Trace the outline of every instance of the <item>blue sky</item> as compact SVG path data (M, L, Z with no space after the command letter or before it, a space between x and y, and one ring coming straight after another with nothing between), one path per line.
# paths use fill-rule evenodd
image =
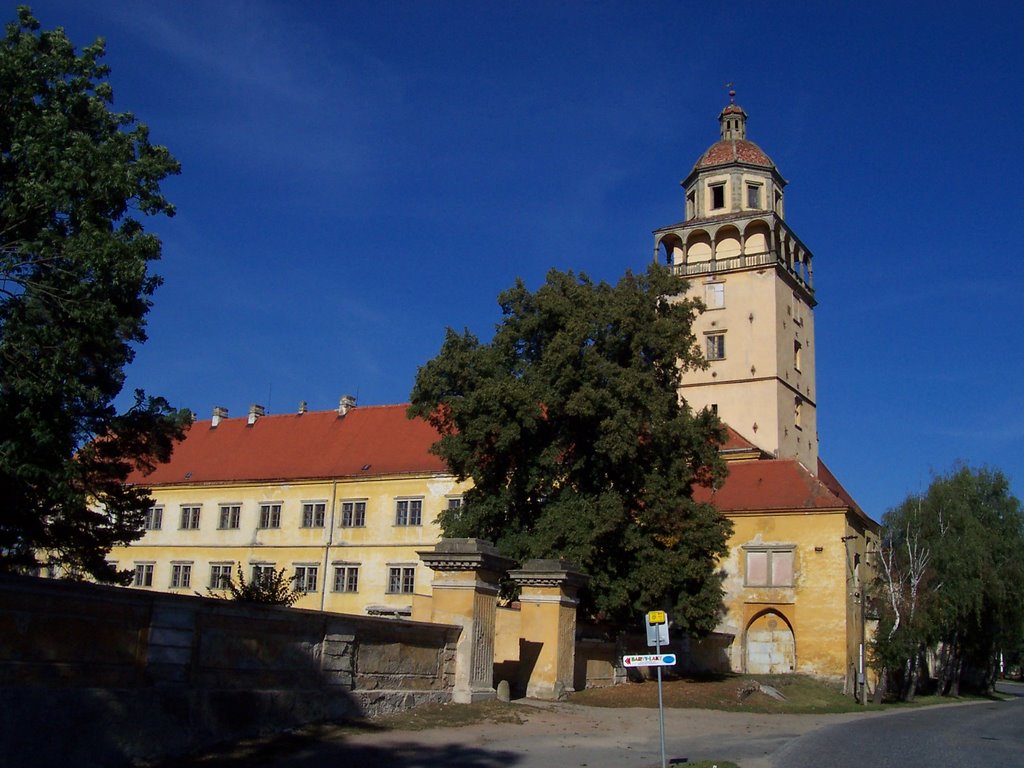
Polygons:
M1024 360L1019 313L1024 286L1023 7L1020 3L758 3L136 2L54 0L32 4L44 27L63 26L78 47L105 36L117 109L133 111L182 163L183 173L163 185L179 215L148 224L164 241L164 257L155 270L165 278L127 382L207 418L216 404L242 416L253 401L285 413L305 399L313 409L335 408L340 394L355 393L363 405L406 401L418 367L438 352L447 325L489 338L499 314L495 296L519 277L536 287L550 268L573 269L610 282L652 259L652 230L683 219L682 179L716 135L729 80L749 116L748 131L788 179L786 219L815 256L818 415L822 457L875 518L958 461L1001 468L1024 494Z

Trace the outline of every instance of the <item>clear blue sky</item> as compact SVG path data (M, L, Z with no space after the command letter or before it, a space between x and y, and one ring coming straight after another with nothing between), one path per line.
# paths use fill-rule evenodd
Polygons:
M164 258L155 268L165 279L128 382L207 418L216 404L242 416L253 401L283 413L307 399L312 409L333 408L343 393L357 394L361 404L405 402L418 367L438 352L446 326L468 327L487 340L500 314L494 298L518 277L536 287L550 268L578 270L608 282L652 259L652 230L683 218L681 180L717 134L717 114L728 101L723 83L735 81L750 133L788 179L787 220L815 255L818 410L822 457L875 518L960 460L1002 468L1024 494L1024 359L1019 316L1024 289L1023 6L1019 3L810 3L158 2L52 0L32 4L44 27L64 26L78 47L105 36L117 109L133 111L182 163L183 173L163 186L179 215L150 225L164 240Z

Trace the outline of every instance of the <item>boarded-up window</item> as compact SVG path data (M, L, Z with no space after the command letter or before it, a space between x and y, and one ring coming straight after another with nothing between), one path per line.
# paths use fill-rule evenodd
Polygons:
M749 551L747 554L747 560L746 583L751 586L766 586L769 584L768 577L768 563L769 553L766 551Z
M755 587L788 587L793 585L794 567L794 548L789 546L777 548L762 547L746 549L746 562L745 585Z

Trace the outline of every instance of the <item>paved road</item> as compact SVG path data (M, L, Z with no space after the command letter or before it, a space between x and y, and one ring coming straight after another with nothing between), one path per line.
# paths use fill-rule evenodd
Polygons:
M241 750L188 764L200 768L321 768L333 765L380 768L654 768L660 765L658 710L593 708L561 703L520 702L516 705L523 720L521 724L484 724L411 732L393 731L352 735L329 731L312 743L285 739L261 744L251 751ZM864 715L753 715L700 710L666 710L667 757L675 766L704 759L731 759L745 768L771 768L770 756L797 737L836 722L858 718Z
M907 712L859 713L836 715L757 715L697 710L666 710L667 758L675 766L706 759L734 761L744 768L888 767L1024 766L1024 698L1015 702L934 707ZM319 768L335 765L375 768L652 768L660 766L657 709L607 709L538 702L519 702L523 724L483 724L423 731L346 734L329 731L315 741L298 742L286 739L191 764L205 768ZM950 756L963 746L964 762L951 762ZM930 755L925 762L915 762L920 755Z
M789 768L816 768L826 765L832 768L931 768L972 768L976 766L1024 766L1024 684L1000 684L1000 690L1020 697L1011 702L985 703L948 707L935 707L889 714L885 716L861 721L830 725L803 736L780 750L773 758L774 766Z

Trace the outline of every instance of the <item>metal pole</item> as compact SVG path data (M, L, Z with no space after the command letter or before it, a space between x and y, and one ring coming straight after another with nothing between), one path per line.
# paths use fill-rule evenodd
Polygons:
M663 700L662 689L662 668L660 664L657 667L660 731L661 768L666 768L665 729ZM661 655L660 644L660 636L656 641L656 654Z

